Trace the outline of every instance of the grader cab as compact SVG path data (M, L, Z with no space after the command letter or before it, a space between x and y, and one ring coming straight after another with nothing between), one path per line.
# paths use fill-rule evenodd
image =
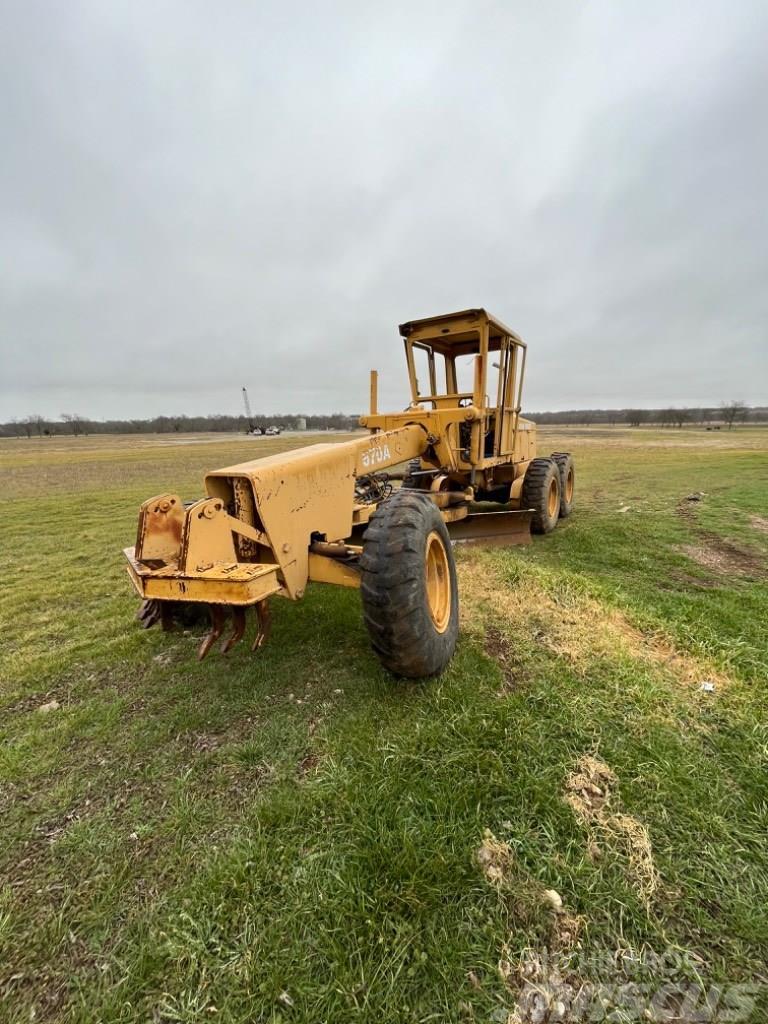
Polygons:
M141 505L135 548L125 549L129 575L143 603L138 616L146 627L158 622L167 630L188 607L207 608L212 624L198 651L201 659L223 635L228 611L233 629L221 646L225 653L245 635L247 608L257 613L253 649L264 643L269 631L268 600L275 595L300 600L310 581L359 588L371 644L382 663L395 674L415 678L441 673L451 659L457 639L459 600L453 544L473 542L500 544L529 543L531 531L547 534L573 507L574 465L568 452L536 458L536 425L520 416L527 346L520 337L480 308L401 324L412 396L404 412L378 412L376 371L372 371L370 412L359 420L369 433L350 441L316 444L214 471L205 478L206 498L185 505L177 494L160 494Z

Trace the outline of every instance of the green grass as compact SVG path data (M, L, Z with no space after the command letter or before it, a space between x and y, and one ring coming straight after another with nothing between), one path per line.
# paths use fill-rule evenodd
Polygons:
M768 432L596 431L545 434L540 448L576 453L579 503L573 518L529 548L459 553L466 622L457 656L441 679L417 685L392 680L369 651L356 592L316 586L300 604L274 601L274 636L256 656L243 644L227 656L195 661L196 635L139 631L119 549L132 543L138 502L163 489L197 497L204 472L287 442L232 441L162 445L151 438L8 442L0 446L5 498L0 532L0 730L0 1021L428 1022L505 1020L516 999L496 967L501 958L552 945L556 920L542 892L557 889L569 914L582 919L579 942L586 955L622 950L685 951L706 983L765 983L768 954L768 714L768 534L760 527L768 502ZM626 843L590 832L563 799L569 774L584 754L597 754L618 776L614 805L647 829L659 882L649 899L638 886ZM503 885L488 884L475 857L487 828L510 850ZM699 691L696 673L717 678L715 694ZM54 698L61 707L46 714L37 709ZM589 856L589 838L599 840L599 857Z

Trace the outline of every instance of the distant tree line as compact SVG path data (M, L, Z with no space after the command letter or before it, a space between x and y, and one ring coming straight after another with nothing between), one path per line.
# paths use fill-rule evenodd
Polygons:
M698 426L723 426L729 429L736 423L768 423L768 407L749 407L742 401L723 402L719 407L696 408L686 407L671 407L656 409L596 409L534 412L523 414L541 424L566 425L625 425L633 427L652 426L667 428L681 428L685 425Z
M0 436L35 437L61 435L110 434L211 432L246 433L249 425L245 416L222 415L194 416L160 416L148 419L106 420L93 420L79 414L67 413L54 420L35 414L15 419L0 425ZM269 426L278 426L286 430L300 429L305 423L307 431L332 430L351 430L358 427L358 415L336 413L328 415L303 415L296 414L254 415L252 423L263 429Z
M196 416L160 416L149 419L95 420L73 413L67 413L54 420L33 414L0 424L0 437L25 437L63 435L214 432L247 433L248 422L245 416L222 415ZM738 423L768 423L768 407L749 407L741 401L732 401L710 408L671 407L660 409L591 409L533 412L524 414L539 424L568 425L627 425L632 427L653 426L668 428L681 428L686 425L732 427ZM255 415L252 422L259 427L278 426L288 430L300 429L305 423L307 431L338 430L355 430L358 426L358 414L335 413L328 415L304 415L295 414Z

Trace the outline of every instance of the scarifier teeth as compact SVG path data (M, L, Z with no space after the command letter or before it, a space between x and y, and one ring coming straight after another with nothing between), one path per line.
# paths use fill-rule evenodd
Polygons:
M232 608L233 630L231 634L223 643L221 647L221 653L226 655L242 637L245 631L246 624L245 611L243 607L236 606Z
M198 660L203 660L217 641L223 636L228 607L223 605L211 604L208 608L211 620L211 628L204 638L198 650ZM221 653L226 655L242 638L246 629L246 607L234 606L231 608L233 623L232 633L221 643ZM257 624L256 633L251 649L256 652L266 641L271 631L271 617L266 599L255 605Z
M203 640L198 650L198 660L203 660L209 652L212 647L221 636L224 626L225 619L224 614L224 610L222 606L213 604L209 606L209 612L211 619L211 628L209 632Z
M267 598L256 604L255 608L257 619L257 628L251 650L255 652L265 644L271 632L271 617Z
M161 620L162 609L161 606L163 602L155 600L143 600L140 606L136 616L144 629L148 629Z

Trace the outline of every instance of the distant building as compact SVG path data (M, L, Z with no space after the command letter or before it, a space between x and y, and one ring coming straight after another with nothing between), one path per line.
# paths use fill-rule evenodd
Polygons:
M305 431L307 428L307 422L305 417L296 417L296 429L300 431Z

